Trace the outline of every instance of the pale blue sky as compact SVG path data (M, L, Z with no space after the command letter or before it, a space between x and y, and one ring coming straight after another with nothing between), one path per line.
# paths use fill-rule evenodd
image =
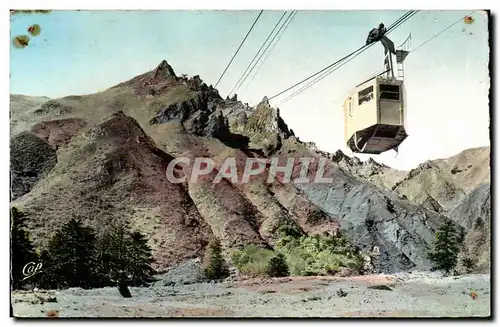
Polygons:
M257 15L257 11L57 11L47 15L16 15L11 18L11 36L24 33L28 25L38 23L42 28L41 35L31 40L32 44L24 49L11 48L11 93L56 97L100 91L151 69L164 59L172 65L177 74L199 74L208 85L215 83ZM401 147L397 159L391 151L375 158L394 167L408 169L425 160L452 155L465 148L489 144L488 71L488 36L486 16L478 11L471 26L461 22L408 57L405 67L406 85L408 96L408 138ZM253 105L266 95L270 96L315 72L363 45L369 30L383 21L388 26L406 11L299 11L250 86L245 84L238 92L240 99ZM315 142L326 151L344 150L342 100L352 87L382 69L382 46L377 44L319 83L280 107L283 118L301 139ZM421 11L389 35L397 45L411 32L414 48L466 14L461 11ZM279 11L265 11L218 87L222 97L231 89L283 12ZM278 104L288 93L272 102Z

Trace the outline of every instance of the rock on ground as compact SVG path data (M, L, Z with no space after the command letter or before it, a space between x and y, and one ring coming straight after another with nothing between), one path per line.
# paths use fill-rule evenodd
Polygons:
M167 272L163 274L155 276L157 280L154 284L155 287L168 286L181 285L185 285L200 282L204 279L203 272L201 265L201 260L197 258L186 261L174 267Z

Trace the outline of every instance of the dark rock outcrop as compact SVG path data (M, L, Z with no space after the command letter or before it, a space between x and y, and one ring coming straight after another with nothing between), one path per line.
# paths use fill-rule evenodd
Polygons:
M248 148L249 138L243 135L233 133L230 131L228 119L219 108L220 102L218 98L213 98L210 93L210 89L204 92L200 92L194 97L186 101L179 102L162 109L150 120L150 124L162 124L174 121L181 123L185 130L190 134L205 137L212 137L220 140L229 147L243 149Z
M47 143L33 134L28 132L23 132L11 138L10 147L10 154L11 192L12 200L30 192L33 186L56 165L57 160L56 151Z
M178 120L183 124L188 120L192 121L187 123L190 127L189 130L195 133L202 129L208 120L208 116L213 112L213 108L209 107L206 96L199 94L197 96L185 101L179 102L168 106L160 110L150 121L151 124L157 124L166 123L172 120Z
M71 107L60 103L59 101L55 100L49 100L41 105L40 108L35 110L34 113L38 115L46 114L50 114L63 115L71 113L72 109Z
M166 60L163 60L155 69L153 73L153 79L160 80L165 80L172 79L176 81L177 77L172 67L168 64Z

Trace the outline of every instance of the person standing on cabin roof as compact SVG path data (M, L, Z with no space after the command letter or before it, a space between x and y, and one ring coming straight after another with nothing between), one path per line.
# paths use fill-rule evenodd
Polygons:
M378 27L379 28L373 28L369 33L366 41L366 45L368 45L375 42L380 41L387 31L383 23L380 23Z

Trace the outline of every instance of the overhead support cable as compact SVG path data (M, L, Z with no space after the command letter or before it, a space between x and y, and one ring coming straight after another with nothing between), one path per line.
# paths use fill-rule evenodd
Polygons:
M334 71L338 69L345 64L356 57L359 53L354 56L354 57L347 61L343 63L339 66L333 70L325 73L309 83L280 102L279 105L287 102L308 88ZM462 21L465 18L470 16L477 11L473 11L468 14L462 17L431 37L423 42L414 49L410 51L410 54L413 53L437 37L438 37L451 28ZM415 12L412 16L416 14Z
M285 24L286 24L281 32L278 36L276 41L269 50L261 63L257 68L250 80L247 84L247 87L251 84L257 75L260 70L264 65L270 54L274 49L279 42L284 33L287 29L295 17L297 13L297 10L294 10L292 16L287 18L289 20L284 23Z
M217 86L233 61L236 56L246 40L248 36L253 29L257 22L261 16L263 12L263 10L262 9L253 23L249 30L243 39L241 43L231 59L226 67L215 85L216 88Z
M235 93L239 88L244 81L255 65L253 67L252 65L261 52L264 47L273 34L276 29L279 25L285 16L287 12L286 10L281 17L275 25L255 55L252 60L248 65L236 83L228 94L230 96L233 92ZM263 53L268 49L266 47L266 49ZM260 56L258 60L256 61L260 60Z
M372 44L365 45L361 47L347 55L308 77L269 98L269 100L273 99L286 92L311 79L311 78L316 77L313 81L304 86L293 95L286 99L287 101L294 97L321 80L348 62L353 59L376 43L370 43ZM410 10L392 24L387 28L386 35L388 34L397 28L407 20L417 13L419 11ZM354 55L351 59L347 59ZM344 60L347 60L346 62L342 63Z

